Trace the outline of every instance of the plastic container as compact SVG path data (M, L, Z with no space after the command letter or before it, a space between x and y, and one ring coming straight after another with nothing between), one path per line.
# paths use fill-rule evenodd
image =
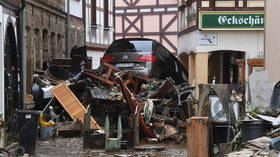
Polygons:
M24 148L25 152L26 153L30 155L34 155L36 146L37 135L38 123L38 118L40 114L40 112L38 111L24 110L20 110L16 113L18 113L19 134L19 144Z
M261 120L244 120L242 121L241 122L241 128L242 142L245 143L250 140L255 139L264 135L265 132L272 127L271 123L266 122Z
M49 126L41 126L40 129L40 138L44 140L48 139L48 138L52 137L53 133L53 127Z
M232 128L231 130L232 126L232 123L229 127L227 123L228 122L219 122L221 123L216 123L212 124L212 135L213 143L216 144L223 143L227 143L228 137L229 135L229 139L230 141L234 138L234 134ZM230 127L230 132L228 132L228 130Z

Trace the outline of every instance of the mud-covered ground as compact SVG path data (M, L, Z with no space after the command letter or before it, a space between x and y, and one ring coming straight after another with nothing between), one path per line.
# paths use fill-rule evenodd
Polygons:
M83 144L82 138L57 138L52 140L46 141L37 141L36 152L36 157L99 157L97 156L104 157L186 157L186 145L184 144L175 144L173 143L155 144L160 146L164 146L167 148L163 151L136 151L131 149L118 151L119 152L112 152L108 153L103 150L83 150L82 146Z

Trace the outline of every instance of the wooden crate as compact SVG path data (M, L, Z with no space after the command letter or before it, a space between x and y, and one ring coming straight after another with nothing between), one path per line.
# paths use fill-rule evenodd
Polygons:
M81 104L77 97L73 94L66 84L63 82L51 89L52 93L60 103L70 116L73 120L80 120L83 124L84 122L84 115L86 111L85 107ZM90 128L93 129L100 129L100 127L95 120L91 117Z
M209 150L208 129L208 117L193 117L187 120L187 156L190 157L208 157Z

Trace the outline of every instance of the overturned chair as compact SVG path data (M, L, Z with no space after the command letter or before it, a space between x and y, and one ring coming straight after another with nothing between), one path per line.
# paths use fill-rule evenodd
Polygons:
M117 136L116 138L112 138L108 137L110 136L110 130L109 132L110 128L109 119L108 115L107 115L105 123L105 132L106 136L105 143L105 150L108 151L119 150L121 147L122 131L121 116L118 117L118 121Z

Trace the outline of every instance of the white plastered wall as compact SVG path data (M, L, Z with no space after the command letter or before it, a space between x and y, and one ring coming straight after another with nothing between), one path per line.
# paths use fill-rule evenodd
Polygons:
M0 113L4 115L5 96L5 87L4 82L5 84L5 79L4 66L5 68L4 61L4 40L6 32L6 30L8 19L10 19L13 25L14 26L15 26L16 22L15 14L14 12L7 9L0 5ZM15 29L14 32L16 32L16 27L13 28Z

